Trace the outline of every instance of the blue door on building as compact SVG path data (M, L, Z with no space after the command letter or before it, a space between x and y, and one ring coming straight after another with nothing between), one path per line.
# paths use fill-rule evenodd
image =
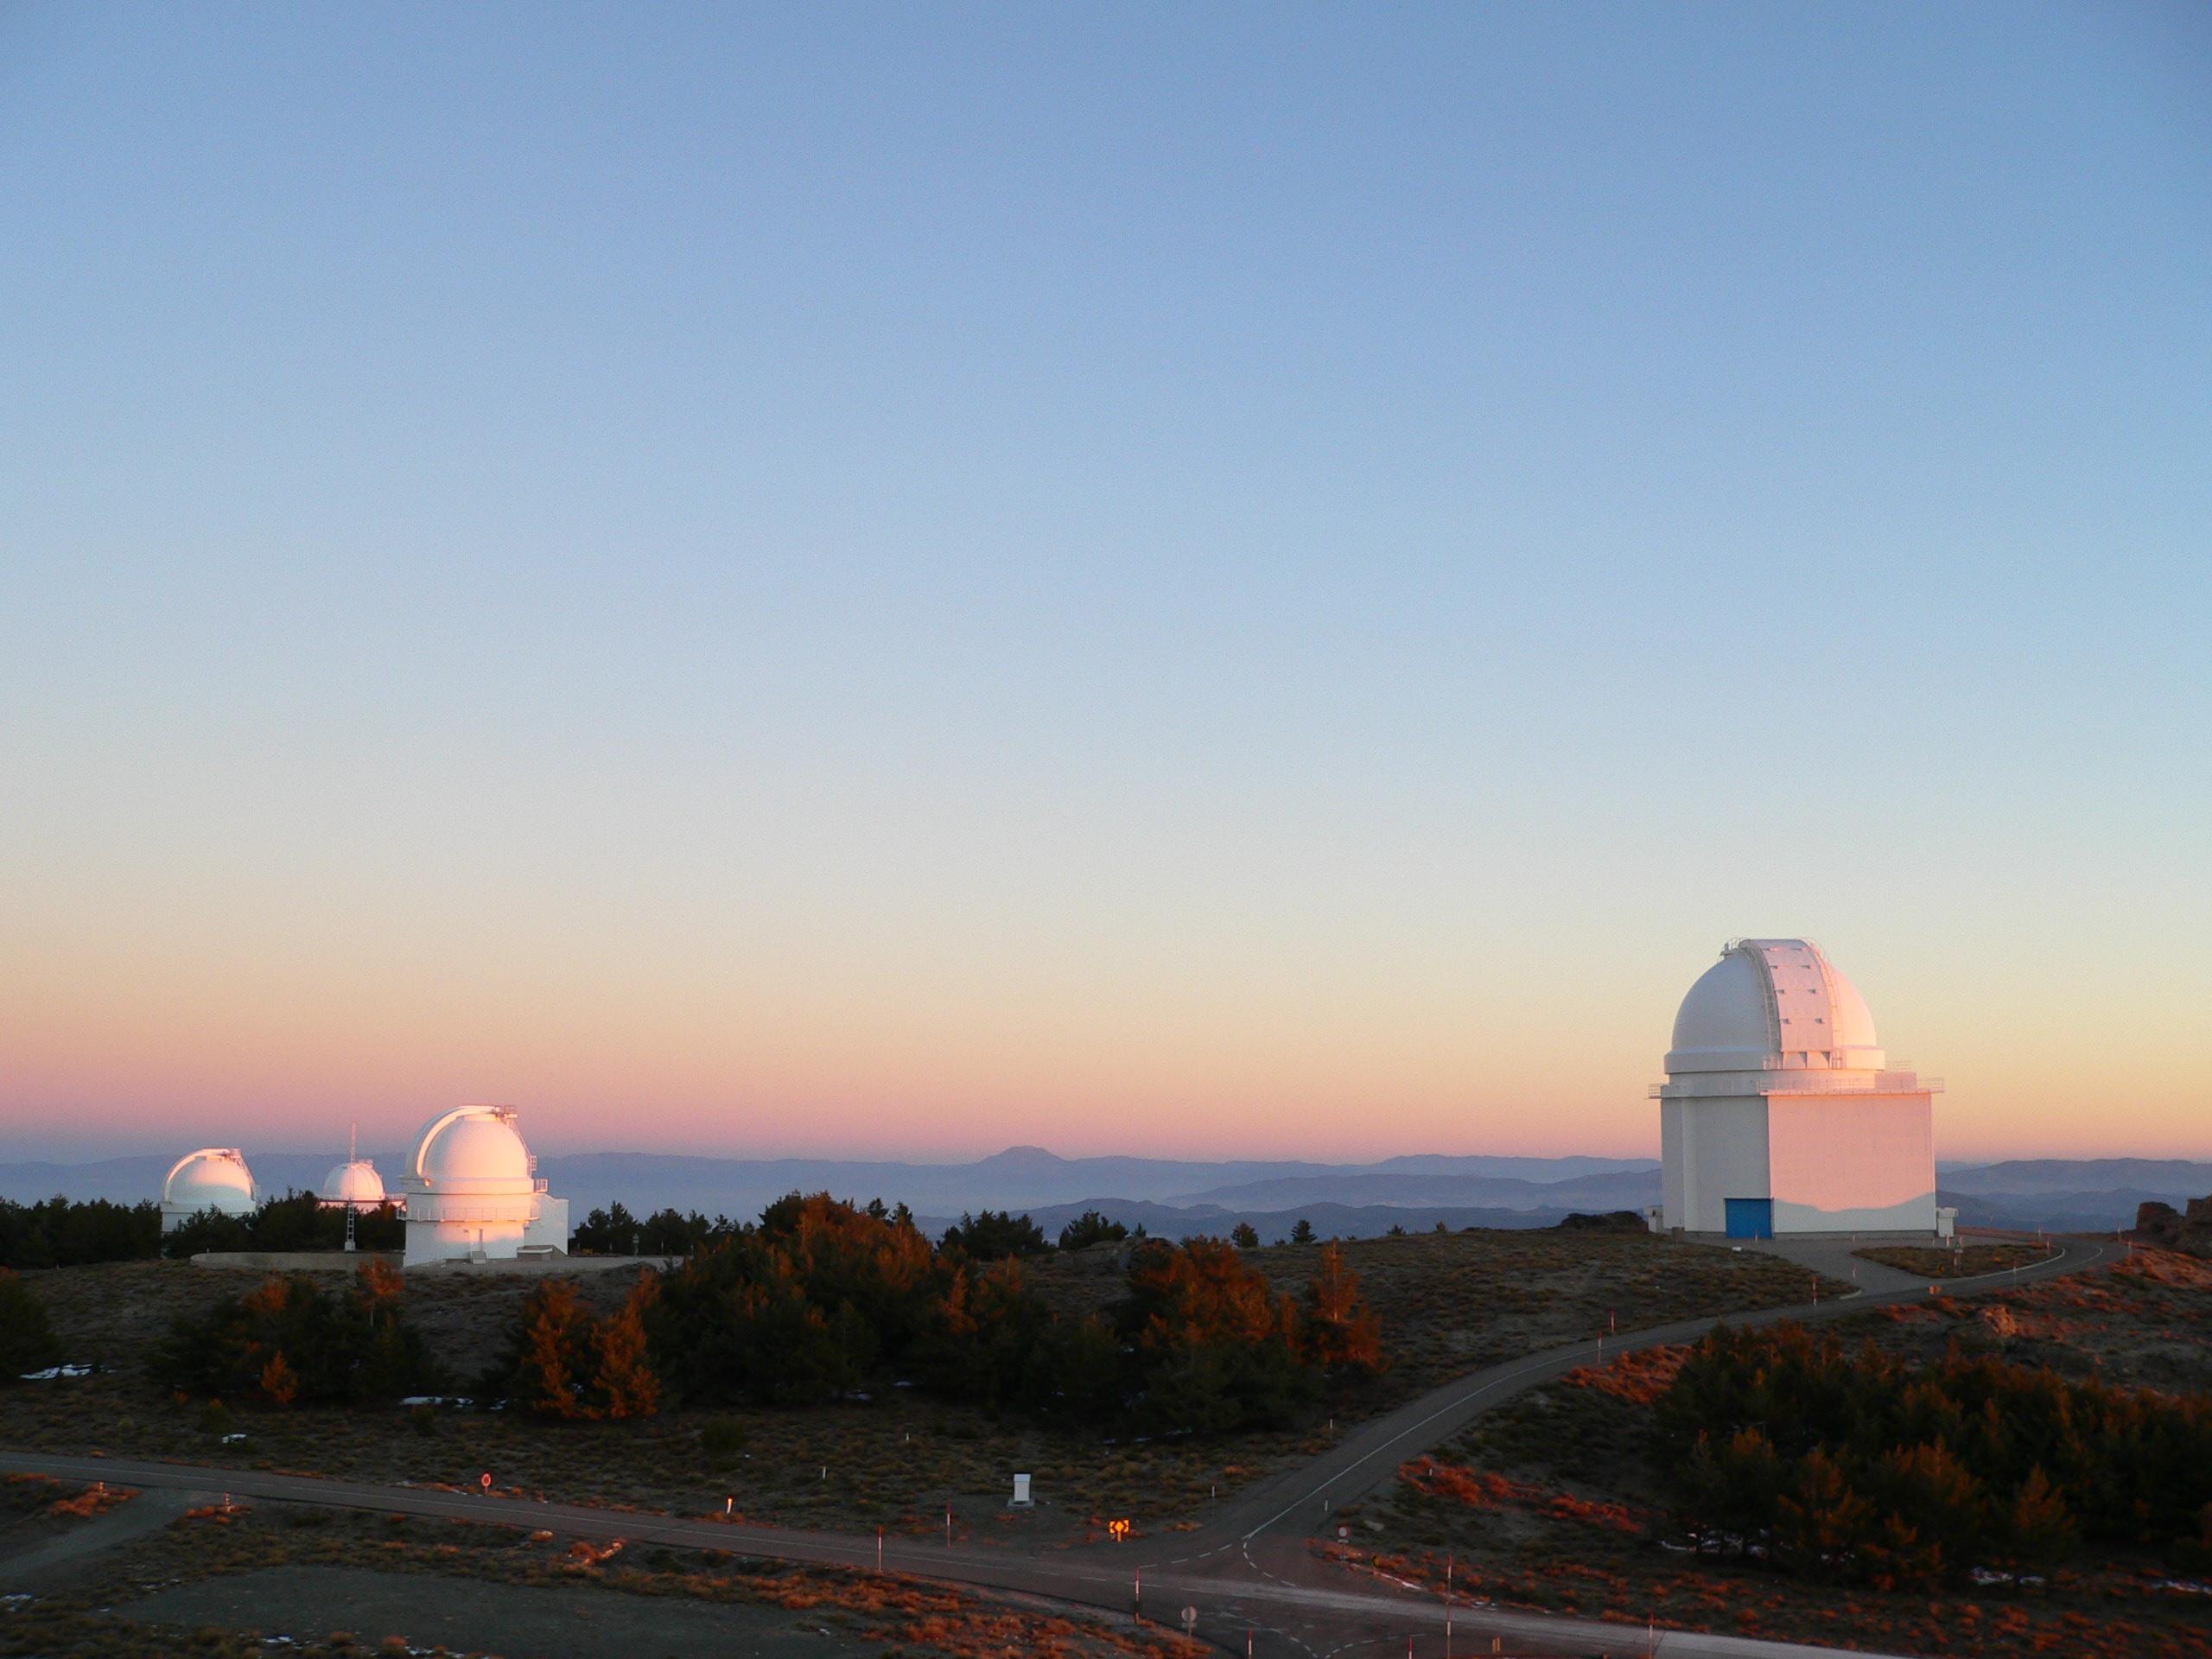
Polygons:
M1770 1238L1773 1237L1772 1202L1770 1198L1731 1198L1725 1199L1726 1236L1741 1238Z

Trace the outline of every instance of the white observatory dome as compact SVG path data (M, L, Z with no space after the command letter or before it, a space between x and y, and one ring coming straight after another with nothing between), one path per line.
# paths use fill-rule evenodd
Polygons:
M1720 960L1695 982L1680 1007L1664 1067L1668 1074L1789 1069L1881 1071L1886 1064L1867 1006L1852 982L1829 963L1817 944L1804 939L1748 939L1730 942Z
M473 1105L446 1112L425 1125L410 1162L410 1173L429 1190L454 1189L474 1192L531 1192L532 1187L531 1158L515 1125L515 1112L505 1107Z
M1865 1000L1814 942L1801 938L1732 939L1681 1000L1664 1065L1668 1079L1649 1090L1661 1107L1662 1202L1652 1221L1694 1235L1761 1239L1788 1235L1936 1236L1941 1222L1935 1176L1932 1099L1942 1084L1890 1067Z
M327 1206L350 1206L356 1209L374 1209L387 1202L384 1185L372 1160L359 1159L333 1167L322 1185L319 1197Z
M256 1210L255 1185L250 1170L239 1149L202 1148L178 1160L165 1179L162 1205L165 1214L181 1217L213 1209L226 1216L249 1216Z
M410 1268L447 1260L480 1262L529 1255L564 1255L569 1237L567 1200L551 1198L517 1128L517 1114L512 1107L479 1104L454 1109L431 1119L424 1127L399 1180L406 1225L406 1266Z

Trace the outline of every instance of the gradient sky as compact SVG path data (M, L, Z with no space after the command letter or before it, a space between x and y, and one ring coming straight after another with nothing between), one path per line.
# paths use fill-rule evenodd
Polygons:
M1732 934L1814 936L1866 992L1892 1056L1942 1077L1940 1156L2212 1154L2212 16L2196 6L467 8L12 6L0 18L0 1157L235 1143L272 1150L390 1143L450 1103L513 1101L539 1147L961 1157L1018 1141L1079 1152L1366 1158L1413 1151L1656 1154L1659 1065L1677 999Z

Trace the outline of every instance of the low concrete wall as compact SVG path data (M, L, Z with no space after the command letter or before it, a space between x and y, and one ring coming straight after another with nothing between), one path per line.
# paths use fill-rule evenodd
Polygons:
M365 1262L378 1261L395 1268L401 1266L403 1253L364 1251L248 1252L201 1252L190 1258L195 1267L216 1269L232 1269L281 1273L326 1271L352 1273Z
M411 1274L545 1276L594 1274L645 1268L665 1270L680 1264L683 1258L672 1256L556 1256L494 1259L477 1263L459 1259L423 1263L407 1270Z
M542 1276L601 1273L643 1268L667 1270L679 1265L683 1258L672 1256L556 1256L494 1259L481 1262L452 1260L419 1264L406 1272L484 1275ZM404 1268L404 1252L202 1252L190 1258L195 1268L272 1273L316 1272L355 1272L363 1262L376 1259L395 1268Z

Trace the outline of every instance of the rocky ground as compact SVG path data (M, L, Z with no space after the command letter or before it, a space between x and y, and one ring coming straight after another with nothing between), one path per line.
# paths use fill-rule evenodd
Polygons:
M2212 1655L2212 1586L2153 1556L2081 1559L2038 1584L1966 1584L1940 1595L1818 1584L1749 1565L1700 1560L1669 1548L1663 1490L1645 1457L1652 1406L1683 1351L1660 1350L1580 1371L1487 1414L1458 1443L1407 1465L1387 1498L1344 1512L1351 1539L1330 1548L1355 1569L1442 1589L1447 1572L1463 1593L1504 1604L1819 1643L1974 1659L2047 1652L2094 1659ZM2167 1252L2143 1251L2113 1269L1872 1312L1840 1323L1837 1334L1926 1359L1954 1344L2067 1373L2169 1391L2212 1392L2212 1264Z

